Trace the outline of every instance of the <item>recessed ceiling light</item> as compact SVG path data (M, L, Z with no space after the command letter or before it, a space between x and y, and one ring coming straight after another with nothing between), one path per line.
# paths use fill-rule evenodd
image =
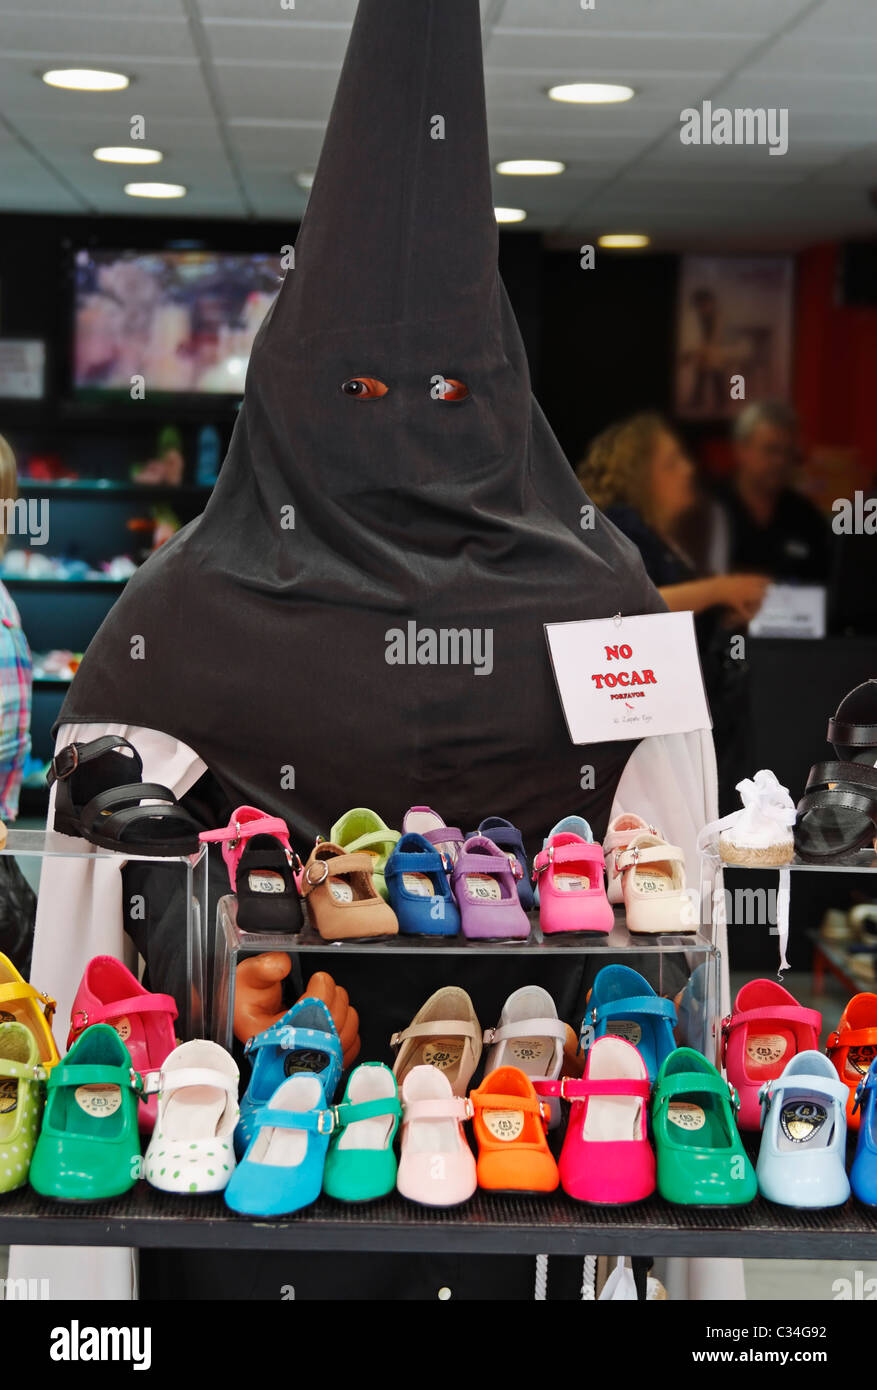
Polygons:
M310 190L314 181L315 173L306 171L300 172L296 175L296 182L301 189Z
M576 83L554 86L548 90L549 97L553 100L562 102L591 104L624 102L630 100L635 94L634 89L625 85L598 83Z
M42 80L48 85L58 88L93 92L122 90L128 87L130 80L127 75L109 71L86 69L61 69L48 71L42 74Z
M186 195L187 191L185 186L178 184L155 182L133 182L125 185L124 190L127 195L135 197L160 198L178 198Z
M93 151L93 156L97 161L124 164L155 164L162 161L163 155L161 151L141 146L131 146L129 147L99 147Z
M497 223L518 223L526 220L527 214L525 210L519 208L499 207L494 208Z
M539 176L558 175L565 172L566 166L563 162L543 159L518 159L502 161L496 166L497 173L504 175L528 175Z
M619 249L626 248L631 249L647 247L650 243L650 236L642 234L624 233L626 234L607 234L599 237L598 245L604 248L613 249Z

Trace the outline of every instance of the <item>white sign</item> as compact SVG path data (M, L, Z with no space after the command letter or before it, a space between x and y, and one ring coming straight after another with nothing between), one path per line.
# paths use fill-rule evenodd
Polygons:
M574 745L693 731L712 727L694 633L693 616L689 611L544 625L547 642L568 731Z
M768 588L760 610L749 626L750 635L756 637L810 638L823 639L826 634L826 589L821 586L807 586L772 584Z
M45 359L45 343L39 340L0 339L0 399L42 399L44 395Z

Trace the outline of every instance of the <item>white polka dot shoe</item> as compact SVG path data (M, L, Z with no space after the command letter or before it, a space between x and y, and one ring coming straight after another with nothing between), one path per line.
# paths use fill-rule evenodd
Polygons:
M17 1022L0 1022L0 1194L12 1191L26 1183L43 1113L45 1094L43 1080L46 1074L40 1062L36 1040L28 1028Z
M159 1099L156 1122L143 1163L143 1175L154 1188L173 1193L202 1193L223 1191L235 1168L233 1133L238 1120L238 1068L231 1055L215 1042L196 1040L181 1044L166 1059L159 1074L153 1073L146 1079L148 1091L157 1086Z

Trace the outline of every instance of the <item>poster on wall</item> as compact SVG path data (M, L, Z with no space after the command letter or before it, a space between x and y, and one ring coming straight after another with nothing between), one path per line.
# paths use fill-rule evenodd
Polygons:
M738 414L744 401L788 400L791 386L791 348L793 293L793 263L791 257L690 256L682 258L678 304L675 379L676 415L684 419L726 419Z
M38 340L0 339L0 399L19 399L38 400L43 398L45 390L45 342Z

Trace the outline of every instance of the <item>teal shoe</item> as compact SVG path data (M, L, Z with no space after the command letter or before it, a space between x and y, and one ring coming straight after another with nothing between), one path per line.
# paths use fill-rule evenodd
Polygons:
M390 1193L396 1186L397 1164L393 1146L401 1115L401 1109L395 1077L389 1068L380 1063L366 1063L355 1068L349 1078L343 1102L334 1111L338 1125L332 1137L324 1171L323 1190L338 1200L352 1202L370 1201Z

